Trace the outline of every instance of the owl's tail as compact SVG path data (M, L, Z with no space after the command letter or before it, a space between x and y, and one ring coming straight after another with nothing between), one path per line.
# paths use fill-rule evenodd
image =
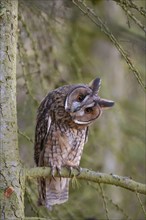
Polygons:
M52 210L52 206L56 204L60 204L66 202L68 200L69 188L69 178L62 178L54 177L56 178L46 179L45 182L45 206L50 210Z

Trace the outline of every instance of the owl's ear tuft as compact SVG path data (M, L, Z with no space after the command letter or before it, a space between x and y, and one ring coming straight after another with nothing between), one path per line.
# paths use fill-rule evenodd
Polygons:
M93 80L89 83L89 87L92 89L93 93L94 94L98 92L100 88L101 83L101 79L99 78L97 78Z
M97 103L98 103L101 108L104 109L112 107L114 105L114 101L105 99L99 99Z

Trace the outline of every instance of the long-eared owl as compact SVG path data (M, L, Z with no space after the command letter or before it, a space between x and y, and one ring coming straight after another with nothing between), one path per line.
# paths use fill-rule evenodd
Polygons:
M103 109L109 107L113 107L114 102L109 100L103 99L98 96L98 93L101 81L98 77L89 84L90 85L84 84L66 85L58 88L49 93L43 100L40 105L38 109L37 120L36 124L34 154L36 165L42 167L47 166L51 167L51 172L52 176L49 178L39 178L38 182L39 188L39 205L45 205L51 211L52 206L56 204L60 204L65 202L68 200L69 182L70 178L64 178L54 177L54 171L56 170L60 173L62 167L79 167L81 157L84 145L86 143L88 134L88 129L89 125L97 119L101 114Z

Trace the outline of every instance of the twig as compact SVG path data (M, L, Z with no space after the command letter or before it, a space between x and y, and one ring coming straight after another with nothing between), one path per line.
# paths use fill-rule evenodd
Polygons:
M123 2L121 1L117 4L119 4L128 16L130 16L133 21L146 33L146 29L142 23L136 18L130 10L130 7L125 5L126 4L121 3Z
M136 192L136 195L138 199L144 214L145 214L146 217L146 211L144 206L141 200L138 192Z
M118 3L121 3L127 6L129 6L129 7L134 9L138 11L142 16L146 17L146 10L144 8L140 7L137 6L133 1L134 0L112 0Z
M128 55L118 42L114 36L111 32L108 27L97 14L95 14L94 10L89 8L82 0L72 0L73 4L77 6L89 19L99 27L102 32L104 32L113 43L116 47L127 63L129 67L132 71L136 78L138 82L145 91L146 89L146 87L141 77L141 75L140 73L135 67L131 61Z
M106 216L107 220L109 220L108 211L106 200L103 189L100 183L99 182L99 186L101 193L102 197L105 210L106 214Z
M33 140L23 132L18 129L18 134L19 134L24 137L30 142L34 144Z
M46 220L46 216L45 218L41 217L25 217L24 220ZM47 220L49 220L48 217ZM50 220L51 220L51 219L50 218Z
M120 207L119 206L119 205L113 202L112 199L109 199L108 196L104 195L106 200L109 202L107 203L110 203L115 209L116 207L116 210L123 214L124 219L127 220L132 220L132 218L131 217L126 214L128 213L124 213L126 212ZM101 192L98 188L100 187L97 188L97 185L93 185L92 183L88 182L88 185L97 191L99 195L100 194L102 196Z
M22 69L22 73L24 78L26 88L28 93L34 102L37 107L39 104L39 103L32 93L32 92L27 79L27 76L23 61L21 60L23 60L22 56L23 58L22 52L23 51L21 51L23 47L22 48L22 44L20 45L18 45L18 49L19 53L20 61Z
M40 78L40 82L42 86L43 89L44 87L44 81L43 76L41 72L41 67L39 59L39 52L38 54L39 50L37 48L36 41L35 43L36 39L35 41L32 35L32 32L30 31L28 26L25 22L23 16L22 17L19 13L19 20L21 21L22 25L22 26L31 42L33 53L34 51L34 55L35 63L37 67L37 71L38 75ZM29 12L28 15L30 12L29 10ZM34 27L34 24L33 25Z

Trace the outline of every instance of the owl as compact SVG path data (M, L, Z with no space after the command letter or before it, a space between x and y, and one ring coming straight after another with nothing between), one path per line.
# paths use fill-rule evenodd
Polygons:
M38 109L35 136L34 155L35 161L37 166L43 167L47 166L51 167L51 178L39 178L38 182L39 192L39 205L45 205L50 211L52 208L52 206L66 202L68 199L69 188L69 184L70 178L53 177L56 169L61 176L61 167L75 168L79 167L81 157L83 150L84 145L87 141L88 135L88 129L89 125L97 119L101 114L104 109L113 106L114 102L109 100L103 99L98 96L101 81L98 77L89 84L84 84L66 85L58 88L48 93L41 103Z

